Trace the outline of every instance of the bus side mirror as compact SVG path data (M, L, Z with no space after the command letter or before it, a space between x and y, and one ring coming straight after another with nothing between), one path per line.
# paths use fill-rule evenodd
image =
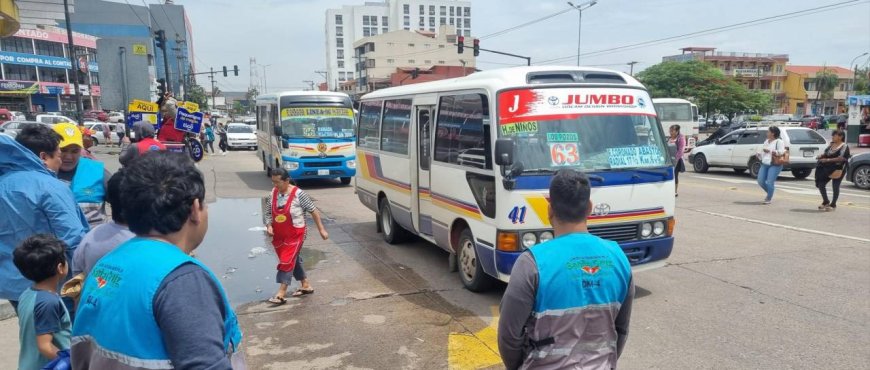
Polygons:
M283 131L281 126L279 125L275 125L273 128L273 132L275 136L283 136Z
M509 166L513 164L513 156L515 149L515 141L511 138L500 138L496 140L495 151L495 160L497 165L502 166Z

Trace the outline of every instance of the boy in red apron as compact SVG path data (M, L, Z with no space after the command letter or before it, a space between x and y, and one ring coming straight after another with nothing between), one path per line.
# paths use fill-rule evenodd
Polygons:
M267 233L272 236L272 243L279 261L277 267L276 282L280 284L278 291L268 302L278 306L287 302L285 298L288 287L294 278L301 283L301 287L291 295L295 297L314 293L314 289L310 285L309 281L303 269L300 252L306 236L306 230L304 213L310 213L322 238L327 241L328 234L323 224L319 213L310 197L299 188L290 184L289 173L283 169L272 169L272 180L274 187L268 199L266 213Z

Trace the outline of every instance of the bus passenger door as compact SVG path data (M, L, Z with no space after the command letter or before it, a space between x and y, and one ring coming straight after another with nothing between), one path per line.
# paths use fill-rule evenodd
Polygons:
M431 130L432 116L434 112L434 105L429 105L425 106L416 106L416 141L417 146L416 151L417 155L416 161L412 161L411 166L417 167L417 188L416 197L418 212L417 214L418 228L421 234L430 236L433 234L432 229L432 208L430 182L430 168L432 152L432 141Z

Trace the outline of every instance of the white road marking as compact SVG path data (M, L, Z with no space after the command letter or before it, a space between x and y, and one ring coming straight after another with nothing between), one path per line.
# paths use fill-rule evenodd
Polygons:
M709 215L753 223L796 231L820 235L852 240L861 242L870 243L870 239L846 235L811 229L804 228L788 225L773 223L771 222L753 219L730 215L726 214L695 209L689 209L689 210Z
M791 183L777 182L776 187L777 192L781 190L788 193L803 195L818 195L818 190L814 186L807 184L807 185ZM734 184L738 184L755 185L757 181L706 176L698 176L696 175L691 177L701 179L723 182ZM841 189L841 196L845 195L851 197L866 198L870 198L870 195L858 193L851 191Z

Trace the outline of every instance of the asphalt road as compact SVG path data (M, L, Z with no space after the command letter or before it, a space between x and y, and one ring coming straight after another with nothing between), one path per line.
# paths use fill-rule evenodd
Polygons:
M637 292L629 340L619 368L629 369L846 369L867 368L870 354L870 193L844 184L839 210L827 214L815 210L821 199L810 181L782 176L772 205L760 205L764 195L753 179L726 171L712 170L707 174L682 173L677 213L676 244L667 267L636 274ZM359 203L351 187L332 182L302 183L302 188L312 195L326 218L331 240L323 241L311 232L305 248L306 268L317 292L274 309L260 302L274 292L274 257L255 248L268 247L260 229L260 199L272 187L253 152L232 152L225 156L209 156L199 165L209 185L210 227L208 237L196 253L221 277L236 306L245 332L245 351L250 369L458 369L501 368L496 346L497 309L504 286L480 295L463 289L457 275L447 271L447 253L423 241L388 246L375 231L374 214ZM14 319L0 322L0 368L13 368L18 348ZM100 155L110 163L117 163L113 155Z

